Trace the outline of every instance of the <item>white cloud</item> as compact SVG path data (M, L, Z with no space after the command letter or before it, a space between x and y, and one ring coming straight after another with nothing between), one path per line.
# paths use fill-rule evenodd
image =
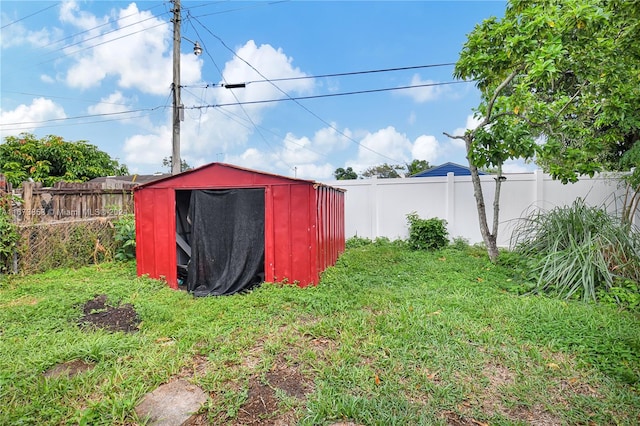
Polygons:
M412 155L413 159L424 160L428 161L432 165L439 156L440 149L440 145L438 141L434 136L428 135L422 135L417 138L413 145L412 151Z
M130 105L131 101L123 96L120 91L116 91L108 96L101 99L100 103L93 105L88 108L88 113L92 115L105 114L110 114L127 111L131 109L129 105Z
M472 114L471 114L467 116L465 125L466 126L457 128L451 133L455 136L460 136L464 135L467 130L472 130L476 128L480 123L481 119L476 117Z
M418 74L415 74L412 78L410 85L413 86L425 85L422 87L418 87L410 89L406 89L398 91L398 94L412 98L416 103L423 103L437 99L444 90L441 86L437 86L437 82L433 80L422 80Z
M476 118L473 114L467 115L466 122L464 127L459 127L455 129L450 133L454 136L463 136L467 130L472 130L476 128L480 124L481 120L480 118ZM465 142L461 139L450 139L450 143L457 148L465 149Z
M148 11L139 11L135 3L131 3L127 8L113 12L113 17L98 18L88 12L80 11L76 2L69 2L64 4L61 10L61 20L84 30L93 29L82 34L83 39L79 45L64 49L75 61L66 74L66 81L69 86L84 89L97 86L106 78L110 76L115 77L119 86L123 88L135 88L145 93L160 95L170 93L172 74L169 22L155 17ZM181 54L181 84L190 84L199 81L202 61L191 54ZM110 18L115 18L111 24L108 23Z
M317 180L315 181L329 180L334 179L333 172L335 171L335 167L329 163L325 163L323 164L308 164L297 166L297 169L295 173L295 177L302 179Z
M313 150L311 141L308 137L296 138L293 134L288 133L283 142L283 148L281 157L284 162L294 165L308 163L312 163L318 160L320 156L319 152Z
M366 165L365 168L370 166L384 163L395 164L399 162L403 162L407 160L412 149L412 144L405 134L400 133L392 126L388 127L369 134L364 137L360 143L357 162Z
M66 116L63 107L53 102L52 100L43 98L35 98L30 105L22 104L13 110L7 111L0 110L0 123L3 123L0 127L0 136L5 137L5 136L16 135L22 132L31 132L40 126L40 122L53 119L65 118Z
M136 135L126 139L123 149L125 153L125 163L130 166L135 170L140 165L157 165L157 169L161 168L163 158L167 157L171 155L171 130L167 127L156 128L156 133L152 134Z
M48 29L44 28L39 30L29 30L20 22L15 22L20 18L16 16L11 16L3 12L0 16L0 21L3 27L2 32L2 37L0 37L0 47L7 48L28 45L36 47L45 47L61 37L61 30L54 28Z
M228 89L220 88L207 91L199 97L188 91L182 91L182 100L185 107L185 119L181 124L181 158L207 159L203 162L216 161L221 157L230 162L247 167L252 167L253 151L248 151L242 156L238 155L246 144L249 138L255 131L255 127L261 123L265 110L276 107L277 103L246 105L242 108L235 106L195 109L189 107L196 105L214 105L237 102L233 95L235 93L239 101L280 98L285 96L268 83L253 83L242 89ZM286 56L281 49L275 49L269 45L258 46L251 40L237 50L238 55L250 63L268 78L282 78L303 76L305 74L292 66L292 59ZM128 161L135 162L139 151L141 158L152 158L146 151L149 145L156 145L161 134L166 140L165 154L155 156L156 161L170 155L171 133L164 130L167 125L156 128L150 128L148 136L150 141L144 141L145 135L141 134L127 141ZM226 81L230 83L244 82L263 79L241 60L235 57L225 64L224 73ZM291 93L302 93L313 90L313 82L305 79L278 85ZM320 132L313 144L340 144L342 139L328 131ZM305 150L296 148L294 144L289 147L287 155L291 156L292 162L298 155L309 155ZM264 168L265 157L262 153L257 164ZM278 161L278 155L285 155L279 150L271 161ZM168 113L166 124L172 120Z
M243 83L268 79L292 78L303 77L307 75L299 69L292 66L293 59L285 55L282 49L276 49L267 44L257 46L253 40L249 40L246 44L238 49L234 58L226 63L223 72L224 79L223 83ZM222 103L249 102L253 101L286 98L284 92L290 95L310 92L314 86L313 79L302 79L283 82L284 81L275 82L275 86L268 82L256 82L248 84L245 88L237 89L222 89L218 91L217 102ZM246 105L245 109L254 110L264 108L266 104Z
M42 82L50 84L55 82L55 79L48 75L44 74L43 73L40 77L40 79Z

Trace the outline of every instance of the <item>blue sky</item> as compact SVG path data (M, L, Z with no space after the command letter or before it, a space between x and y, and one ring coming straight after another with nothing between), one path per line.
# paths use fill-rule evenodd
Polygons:
M431 66L454 63L465 40L474 25L493 15L503 16L504 1L283 1L279 2L197 1L182 0L181 82L184 111L181 136L181 156L192 166L218 161L299 178L330 180L336 167L353 167L358 173L373 165L407 163L420 158L435 166L448 161L466 163L461 142L449 140L442 132L460 132L473 124L472 110L480 96L472 83L454 82L452 65ZM0 134L2 138L25 131L40 137L53 133L69 140L87 140L127 165L133 174L166 171L161 160L171 154L172 2L153 1L2 1L1 5L1 77ZM193 40L205 49L201 57L193 55ZM226 89L219 84L247 83L245 88ZM524 171L520 163L509 163L505 171ZM356 94L344 94L407 86L418 87ZM411 68L402 70L363 73L394 68Z

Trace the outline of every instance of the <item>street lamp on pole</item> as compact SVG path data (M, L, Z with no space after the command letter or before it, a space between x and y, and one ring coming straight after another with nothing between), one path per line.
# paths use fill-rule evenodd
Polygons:
M173 14L173 77L172 90L173 94L172 129L172 141L171 174L177 174L181 172L180 140L181 122L183 119L183 106L181 102L180 71L180 47L182 38L180 25L181 23L181 11L180 0L173 0L174 5ZM197 56L202 53L202 49L198 42L193 42L185 38L194 44L194 54Z

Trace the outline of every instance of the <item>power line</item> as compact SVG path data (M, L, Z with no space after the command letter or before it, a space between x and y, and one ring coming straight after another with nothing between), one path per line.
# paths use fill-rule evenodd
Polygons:
M45 48L71 38L74 38L81 35L111 24L114 24L120 21L136 15L142 12L147 12L162 5L157 5L147 9L139 10L138 13L132 13L132 14L120 17L117 19L113 19L96 26L74 34L67 36L52 42L42 47ZM70 45L64 46L58 50L75 45L76 43ZM152 18L148 18L141 21L136 22L141 23ZM117 30L116 29L103 34L104 35ZM167 12L158 15L158 17L168 13ZM88 39L83 41L90 40Z
M244 107L241 104L240 107L246 116L248 121L250 122L263 141L286 166L293 170L293 169L278 153L271 145L264 136L254 121ZM207 49L205 49L206 54L212 61L220 74L224 81L224 76L221 70L218 66L214 59ZM193 25L189 20L190 23L198 38L202 39L198 33L197 29ZM235 98L237 103L239 100L234 92L232 92L232 96ZM197 19L195 20L199 23ZM190 17L190 14L187 15Z
M289 81L334 77L358 75L377 73L401 71L417 69L451 66L455 65L455 61L450 63L432 64L400 67L380 69L357 71L336 73L293 77L286 77L280 78L248 81L241 83L247 85L253 83L255 83ZM212 83L204 86L182 86L185 87L225 87L221 84Z
M17 23L22 21L54 7L58 5L60 3L55 3L51 5L35 12L23 17L4 25L4 26L0 27L0 30Z
M72 125L75 126L85 125L92 124L97 124L125 120L131 120L146 117L152 114L154 111L150 110L148 113L137 115L132 117L118 118L114 118L102 120L85 121L77 123L73 123L51 124L42 126L38 126L38 128L44 128L63 127ZM23 126L21 127L10 128L0 129L4 132L27 130L31 127L29 126Z
M332 124L325 120L295 99L265 76L251 64L243 58L241 57L232 49L218 36L201 23L198 19L194 17L195 21L199 23L202 27L221 43L226 49L232 53L234 57L238 58L279 91L285 95L286 97L294 102L303 109L323 123L341 135L354 143L358 146L371 152L395 162L399 161L386 155L376 151L362 144L343 132Z
M206 17L209 16L227 13L239 11L246 10L266 5L269 6L281 3L286 3L292 0L277 0L279 1L261 2L249 6L234 8L235 9L230 9L194 16L194 18ZM188 9L194 8L193 6Z
M372 93L417 88L450 85L474 82L471 80L465 80L463 81L457 81L433 83L386 88L373 89L316 95L283 98L241 102L217 104L200 105L192 106L183 106L184 109L203 109L254 104L280 102L289 100L293 101L351 95ZM72 120L76 119L98 117L108 115L124 114L145 111L153 111L162 108L167 108L166 102L165 105L150 108L122 111L120 112L88 115L36 121L8 123L0 124L0 126L8 126L32 124L41 124L54 121ZM22 92L12 92L16 94ZM64 99L70 98L58 97ZM29 95L29 93L22 93Z
M91 114L84 115L80 116L69 117L50 119L38 121L30 121L10 123L0 124L0 126L7 126L11 125L13 126L17 125L40 124L54 122L74 120L88 118L100 117L127 114L138 112L148 111L152 111L165 107L157 106L159 107L137 109L133 110L122 111L109 113Z
M425 87L443 86L448 85L467 83L473 82L475 80L464 80L460 81L456 81L432 83L396 87L373 89L345 92L325 94L283 98L263 100L249 101L234 103L230 103L207 105L200 106L184 107L187 109L210 108L215 107L220 107L240 105L255 104L279 102L291 100L294 101L321 98L343 96L361 94L411 89Z

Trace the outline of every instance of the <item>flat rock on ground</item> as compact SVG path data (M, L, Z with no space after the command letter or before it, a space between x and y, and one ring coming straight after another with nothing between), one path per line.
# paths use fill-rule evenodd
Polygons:
M149 426L177 426L188 425L195 414L206 401L208 396L198 387L184 380L181 379L162 385L152 392L146 395L141 402L136 408L136 413L141 420L147 420Z

